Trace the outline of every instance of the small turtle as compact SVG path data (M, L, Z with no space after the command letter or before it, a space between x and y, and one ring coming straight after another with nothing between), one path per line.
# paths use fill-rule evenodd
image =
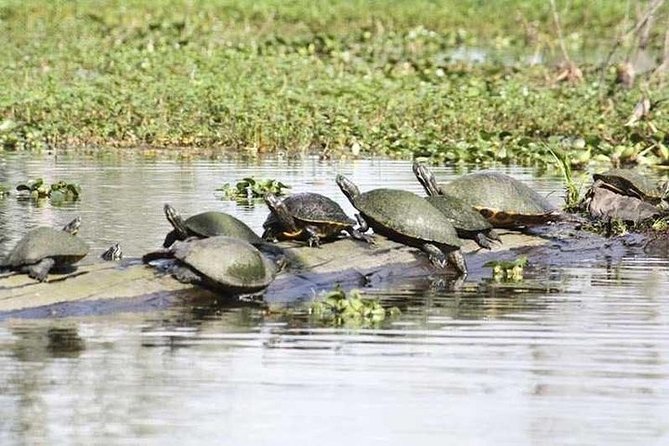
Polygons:
M178 212L169 204L165 204L164 207L165 216L175 230L168 233L163 243L163 247L168 247L177 240L185 240L191 237L203 238L222 235L233 237L243 240L255 245L264 243L262 239L245 223L231 215L225 213L212 211L205 212L194 215L184 220Z
M413 168L414 173L428 195L425 199L431 204L441 211L451 222L456 230L460 238L473 239L481 248L492 249L491 241L496 241L501 242L499 235L495 232L492 225L478 212L471 206L458 198L448 195L439 195L439 191L434 189L434 185L437 184L434 175L424 164L418 163L414 163Z
M45 282L51 269L63 269L77 262L86 256L89 251L88 244L72 234L77 232L82 221L78 216L61 230L48 227L39 227L30 231L20 240L9 254L2 268L6 268L23 273L27 273L31 278Z
M263 239L302 240L307 241L309 246L319 246L321 240L328 240L336 238L343 231L349 233L353 238L371 243L373 239L372 237L361 233L354 228L355 220L349 218L339 205L328 197L314 193L298 193L281 200L269 192L265 197L266 204L270 208L270 213L263 225L264 230Z
M543 224L548 222L567 219L568 217L542 196L523 183L510 176L497 172L483 171L462 176L444 185L433 183L429 186L443 195L450 195L462 200L476 209L495 227L504 228L515 228Z
M626 169L614 168L602 173L597 174L593 174L593 180L598 186L605 187L621 195L625 195L638 198L652 204L657 205L661 203L665 197L665 193L651 180L632 169Z
M342 175L338 175L336 181L343 193L360 213L358 218L363 232L368 224L376 232L400 243L419 248L425 252L432 263L443 269L448 261L462 275L466 275L467 269L464 257L459 248L463 245L453 226L443 213L414 193L402 190L381 188L361 193L354 183Z
M121 260L123 255L120 243L117 242L111 246L99 256L104 260L107 261L116 261Z
M662 213L660 209L638 197L619 194L604 186L601 180L597 180L588 191L585 198L586 207L592 218L608 221L616 219L636 224L642 221L660 216Z
M273 281L276 271L275 265L256 248L246 241L234 237L222 236L216 236L203 239L192 238L185 241L176 241L170 247L146 254L142 257L145 263L162 258L171 258L175 259L169 270L172 275L181 282L199 285L217 292L238 295L253 295L262 291Z

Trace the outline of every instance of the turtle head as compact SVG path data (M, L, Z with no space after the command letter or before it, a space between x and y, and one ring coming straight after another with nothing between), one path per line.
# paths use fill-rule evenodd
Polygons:
M76 235L77 234L81 224L81 218L82 217L78 216L65 225L62 229L63 231L67 232L72 235Z
M339 187L344 194L352 204L356 198L360 196L360 192L357 186L350 180L343 175L339 174L336 178L336 182Z
M267 193L264 197L265 202L272 213L279 221L282 227L289 232L297 232L298 230L294 219L284 202L278 198L272 193Z
M186 239L189 235L186 223L181 216L176 210L175 208L168 203L164 204L164 212L167 220L173 227L177 233L176 236L177 239L182 240Z
M414 162L413 167L413 171L416 177L423 187L428 195L431 196L439 195L439 187L435 177L433 173L424 163Z

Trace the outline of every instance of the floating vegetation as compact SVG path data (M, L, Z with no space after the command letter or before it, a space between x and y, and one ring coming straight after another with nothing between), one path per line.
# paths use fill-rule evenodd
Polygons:
M266 194L271 193L277 196L285 195L284 189L289 189L289 186L275 179L257 179L253 177L246 177L239 181L235 184L227 183L215 190L221 192L224 199L239 201L251 201L257 199L262 199Z
M10 195L10 188L8 185L0 183L0 199L4 198Z
M53 202L57 203L65 201L75 201L79 199L81 192L81 186L76 183L70 183L63 181L59 181L50 185L40 178L39 178L20 183L16 186L16 190L24 197L36 200L48 198Z
M524 269L528 262L527 257L523 256L513 260L502 260L490 261L484 264L485 267L492 267L492 277L495 282L519 282L523 280Z
M363 296L359 290L352 290L347 294L338 287L336 289L326 294L323 300L312 303L309 312L313 317L333 325L350 325L359 326L372 325L380 323L388 317L394 317L400 314L400 310L396 307L384 308L377 299Z

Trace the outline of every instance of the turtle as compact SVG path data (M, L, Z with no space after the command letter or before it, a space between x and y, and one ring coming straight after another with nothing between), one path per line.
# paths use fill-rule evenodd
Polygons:
M441 195L450 195L462 200L476 209L496 228L517 228L544 224L552 221L567 220L567 216L545 198L522 182L508 175L491 171L482 171L462 176L444 185L439 185L432 181L429 187Z
M620 194L612 190L605 186L602 180L596 180L592 187L588 191L585 198L586 208L591 217L595 219L601 219L609 222L614 219L617 219L635 224L640 223L641 221L661 216L662 212L659 208L648 202L638 197Z
M121 244L117 242L112 245L105 251L100 256L103 260L108 261L117 261L123 258L122 250L120 245Z
M222 212L210 211L199 213L184 220L174 207L169 204L164 204L164 211L167 219L174 228L171 232L167 234L163 243L163 247L169 247L174 241L181 240L185 240L190 237L195 237L202 238L220 235L235 237L256 245L264 242L250 227L240 220L233 216Z
M264 231L262 239L302 240L306 241L310 247L319 247L321 240L331 240L335 238L343 231L349 233L353 238L371 243L373 239L370 235L363 234L354 228L356 221L347 216L338 203L331 199L321 194L305 192L292 195L280 201L272 192L265 195L265 201L271 212L263 224Z
M223 236L214 236L207 238L200 239L192 237L184 241L176 241L169 247L145 254L143 258L144 263L163 258L171 258L175 260L169 268L170 273L181 282L199 285L214 291L229 294L251 296L262 292L273 280L276 273L275 265L253 245L246 241L235 237Z
M74 235L78 232L81 221L79 216L60 229L49 227L39 227L30 231L20 240L9 254L1 268L6 268L23 273L27 273L30 277L39 281L46 281L49 273L53 269L63 269L77 262L86 256L89 251L89 246L82 240Z
M614 168L602 173L593 174L594 185L605 187L619 194L638 198L655 205L661 204L665 196L662 190L651 180L632 169Z
M414 163L413 168L414 174L425 190L428 195L425 199L431 204L441 211L451 222L460 238L473 239L481 248L492 249L491 241L496 241L501 242L499 235L495 232L491 223L487 221L484 217L471 206L460 199L449 195L439 195L433 186L437 182L433 174L424 164L418 163Z
M360 213L357 217L363 232L370 226L376 232L400 243L419 248L425 252L432 263L436 266L444 268L448 262L464 277L467 273L466 262L460 250L462 244L452 224L444 214L421 197L411 192L397 189L380 188L361 193L356 185L343 175L337 175L336 182L344 194Z

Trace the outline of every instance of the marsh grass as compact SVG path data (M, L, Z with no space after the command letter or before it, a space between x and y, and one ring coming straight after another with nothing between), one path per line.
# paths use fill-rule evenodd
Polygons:
M357 0L324 1L235 0L91 1L70 2L0 0L0 31L6 40L0 55L0 146L8 150L90 146L213 147L253 156L271 152L333 156L380 154L402 157L421 155L448 162L551 163L552 136L581 135L594 156L609 157L620 146L666 142L667 135L659 131L649 136L622 125L641 92L614 89L602 100L597 67L584 65L585 81L577 85L556 83L554 65L528 65L522 58L539 51L548 57L558 54L548 4L540 0L461 1L395 0L380 7L377 2ZM557 2L565 44L572 54L585 54L621 23L626 11L623 2L599 1ZM469 50L485 53L484 62L461 59L458 55ZM666 110L659 109L653 117L659 128L669 128ZM653 149L648 154L648 163L663 162ZM613 85L615 69L606 71L604 81ZM647 84L662 94L662 84Z

